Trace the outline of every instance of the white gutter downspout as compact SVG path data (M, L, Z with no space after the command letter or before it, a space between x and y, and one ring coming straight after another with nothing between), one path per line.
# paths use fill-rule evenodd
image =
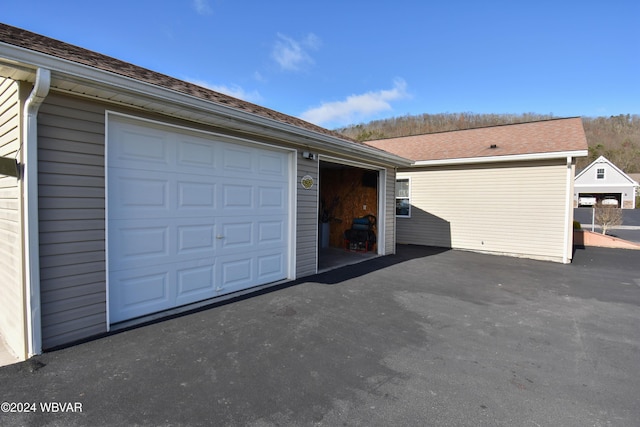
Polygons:
M565 217L564 238L563 261L564 264L569 263L570 258L569 253L572 249L570 246L570 233L572 233L573 227L572 219L573 207L573 197L571 173L572 169L572 157L567 155L566 162L566 189L565 193L567 198L565 208Z
M23 140L25 149L24 154L24 211L23 216L25 235L26 285L26 294L28 357L42 353L41 313L40 306L40 282L38 194L38 145L37 120L38 110L49 92L51 79L51 72L47 69L37 68L35 84L24 106Z

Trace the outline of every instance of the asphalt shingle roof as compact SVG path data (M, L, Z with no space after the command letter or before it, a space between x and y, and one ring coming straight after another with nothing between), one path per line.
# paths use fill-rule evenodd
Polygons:
M505 125L482 128L400 137L365 142L372 146L415 161L459 159L500 156L587 150L587 142L581 119L577 118L554 119L520 124Z
M357 143L343 135L305 121L301 119L242 100L163 74L111 57L19 28L0 23L0 41L9 44L89 66L101 70L109 72L199 98L264 117L343 140Z

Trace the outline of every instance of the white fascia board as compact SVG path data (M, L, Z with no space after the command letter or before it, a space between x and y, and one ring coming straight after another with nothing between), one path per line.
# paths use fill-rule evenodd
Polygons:
M594 188L603 187L608 187L613 188L617 187L624 188L629 188L637 186L637 184L629 183L601 183L585 184L575 183L574 187L579 188L589 188L596 187Z
M94 86L98 85L109 89L180 106L180 108L196 112L199 118L204 111L207 115L215 114L237 122L239 130L249 129L254 134L257 127L263 134L270 134L269 129L288 134L298 138L290 142L351 154L360 157L364 155L394 166L409 166L412 161L388 152L364 145L359 145L327 135L210 101L114 73L28 49L0 42L0 56L20 66L29 66L34 68L43 67L51 70L52 79L69 80ZM299 137L306 140L299 141Z
M523 154L498 156L477 157L434 160L416 161L413 165L414 167L427 166L458 165L463 164L495 163L502 162L527 161L557 159L564 159L568 157L583 157L588 154L588 150L578 150L574 151L568 151L544 153Z

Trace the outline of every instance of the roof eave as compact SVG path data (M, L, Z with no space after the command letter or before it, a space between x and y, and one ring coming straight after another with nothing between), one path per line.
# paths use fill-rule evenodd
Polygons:
M444 159L415 161L411 167L455 165L470 164L489 163L527 161L561 159L579 157L583 157L588 155L588 150L573 150L571 151L565 151L542 153L521 154L496 156Z
M70 87L88 85L97 90L88 97L148 110L206 124L227 127L240 131L283 139L289 142L311 148L327 149L338 153L367 158L398 167L411 165L412 161L403 157L369 146L356 144L352 142L221 104L205 99L72 61L6 43L0 41L0 57L5 58L4 67L18 67L24 75L24 70L32 68L34 75L37 68L45 68L51 71L53 85L76 95L88 95ZM113 100L118 94L118 101ZM170 105L173 112L168 112Z

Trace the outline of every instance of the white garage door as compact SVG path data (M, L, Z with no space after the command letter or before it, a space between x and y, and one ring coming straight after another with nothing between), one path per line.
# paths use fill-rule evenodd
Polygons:
M287 153L255 145L245 145L219 140L210 136L118 117L109 117L107 152L108 184L107 190L109 319L111 323L122 321L286 278L288 274L289 252L289 162Z

